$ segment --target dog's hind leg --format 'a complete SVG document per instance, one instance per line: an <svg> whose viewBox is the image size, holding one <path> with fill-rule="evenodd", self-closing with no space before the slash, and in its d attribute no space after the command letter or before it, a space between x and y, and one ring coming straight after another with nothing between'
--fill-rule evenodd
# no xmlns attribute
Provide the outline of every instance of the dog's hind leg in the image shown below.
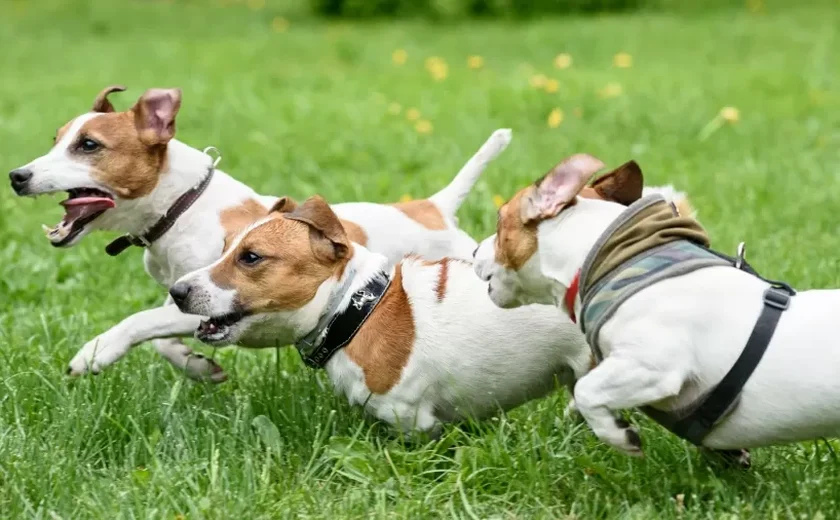
<svg viewBox="0 0 840 520"><path fill-rule="evenodd" d="M617 411L649 404L678 395L685 377L676 371L665 372L647 367L636 360L611 356L578 381L574 390L576 407L598 437L605 442L629 454L641 455L641 440L636 429L613 414Z"/></svg>

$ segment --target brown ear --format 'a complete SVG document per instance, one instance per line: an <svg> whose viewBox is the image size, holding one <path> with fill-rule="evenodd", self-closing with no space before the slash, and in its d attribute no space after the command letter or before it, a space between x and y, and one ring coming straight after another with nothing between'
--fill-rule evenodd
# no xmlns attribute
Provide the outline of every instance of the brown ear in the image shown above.
<svg viewBox="0 0 840 520"><path fill-rule="evenodd" d="M115 110L113 106L107 98L108 95L113 92L121 92L126 90L125 86L118 85L114 85L105 88L99 93L95 99L92 109L93 112L98 112L105 113L114 112Z"/></svg>
<svg viewBox="0 0 840 520"><path fill-rule="evenodd" d="M604 200L615 202L628 206L634 202L641 198L644 184L642 171L637 163L631 160L597 179L591 186Z"/></svg>
<svg viewBox="0 0 840 520"><path fill-rule="evenodd" d="M527 199L523 201L520 211L523 223L533 222L542 219L552 218L558 214L564 206L569 205L586 185L594 174L605 165L599 160L589 154L576 154L566 159L556 166L535 184L535 188Z"/></svg>
<svg viewBox="0 0 840 520"><path fill-rule="evenodd" d="M298 205L295 200L285 196L278 199L268 212L271 213L277 212L281 213L287 213L292 212L297 209Z"/></svg>
<svg viewBox="0 0 840 520"><path fill-rule="evenodd" d="M306 223L310 228L310 244L313 252L317 258L330 262L334 262L348 256L350 245L346 233L338 218L323 198L319 196L312 196L292 212L284 214L285 218Z"/></svg>
<svg viewBox="0 0 840 520"><path fill-rule="evenodd" d="M135 123L141 141L150 146L165 144L175 136L175 118L181 105L181 89L148 89L139 99L132 109L135 116Z"/></svg>

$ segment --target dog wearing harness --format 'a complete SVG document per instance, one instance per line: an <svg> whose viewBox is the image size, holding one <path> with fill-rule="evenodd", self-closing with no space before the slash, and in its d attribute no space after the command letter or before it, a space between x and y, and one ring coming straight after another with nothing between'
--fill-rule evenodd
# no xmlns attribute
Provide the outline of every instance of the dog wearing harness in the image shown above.
<svg viewBox="0 0 840 520"><path fill-rule="evenodd" d="M621 410L640 407L678 435L698 445L717 450L731 450L835 436L840 432L840 415L836 407L840 394L836 371L840 363L840 341L834 325L840 305L840 290L793 291L787 284L761 279L743 259L743 246L734 259L707 249L706 233L695 223L688 222L660 198L645 198L628 208L606 201L587 200L578 196L593 174L603 167L601 161L584 154L571 157L523 193L517 208L501 207L497 235L483 241L475 253L475 272L489 283L489 297L502 308L551 301L581 325L593 349L593 368L577 382L574 391L576 407L596 435L605 442L629 454L642 454L641 440L636 429L616 417ZM514 249L522 256L523 245L505 233L513 219L535 229L529 257L516 270L502 262Z"/></svg>

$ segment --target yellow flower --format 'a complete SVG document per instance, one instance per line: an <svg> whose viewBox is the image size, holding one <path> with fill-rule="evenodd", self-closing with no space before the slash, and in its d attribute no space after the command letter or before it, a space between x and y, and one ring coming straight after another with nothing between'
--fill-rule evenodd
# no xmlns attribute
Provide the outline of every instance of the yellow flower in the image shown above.
<svg viewBox="0 0 840 520"><path fill-rule="evenodd" d="M250 9L255 11L263 9L265 5L265 0L248 0L248 6Z"/></svg>
<svg viewBox="0 0 840 520"><path fill-rule="evenodd" d="M563 111L557 108L554 108L549 115L547 122L550 128L558 128L563 121L564 117Z"/></svg>
<svg viewBox="0 0 840 520"><path fill-rule="evenodd" d="M438 57L430 57L425 60L425 67L435 81L443 81L448 75L448 65L444 60Z"/></svg>
<svg viewBox="0 0 840 520"><path fill-rule="evenodd" d="M402 108L400 104L395 102L393 102L388 105L388 113L392 115L399 115L401 112Z"/></svg>
<svg viewBox="0 0 840 520"><path fill-rule="evenodd" d="M631 55L625 52L620 52L614 56L613 61L614 66L620 68L628 68L632 67L633 59Z"/></svg>
<svg viewBox="0 0 840 520"><path fill-rule="evenodd" d="M272 21L272 27L273 31L280 33L286 32L290 26L289 22L286 18L282 17L275 17Z"/></svg>
<svg viewBox="0 0 840 520"><path fill-rule="evenodd" d="M469 68L477 70L482 68L484 64L484 57L477 55L473 55L468 57L467 64Z"/></svg>
<svg viewBox="0 0 840 520"><path fill-rule="evenodd" d="M614 98L622 95L623 91L621 84L613 82L608 84L603 88L599 92L599 96L605 99L610 98Z"/></svg>
<svg viewBox="0 0 840 520"><path fill-rule="evenodd" d="M421 116L421 115L420 111L415 108L411 108L406 111L406 118L410 121L414 121L418 120Z"/></svg>
<svg viewBox="0 0 840 520"><path fill-rule="evenodd" d="M568 68L572 65L573 61L571 55L567 53L561 53L556 56L554 60L554 66L559 69L564 69Z"/></svg>
<svg viewBox="0 0 840 520"><path fill-rule="evenodd" d="M725 121L729 123L737 123L740 118L740 114L738 109L734 107L723 107L720 112L720 117Z"/></svg>
<svg viewBox="0 0 840 520"><path fill-rule="evenodd" d="M177 514L174 518L174 520L184 520L187 518L182 514Z"/></svg>
<svg viewBox="0 0 840 520"><path fill-rule="evenodd" d="M746 0L747 9L752 13L760 13L764 8L764 4L763 0Z"/></svg>
<svg viewBox="0 0 840 520"><path fill-rule="evenodd" d="M580 118L582 117L583 113L583 112L582 108L578 107L572 110L575 117Z"/></svg>
<svg viewBox="0 0 840 520"><path fill-rule="evenodd" d="M529 83L531 87L536 88L542 88L546 85L547 80L546 76L542 74L535 74L529 79Z"/></svg>
<svg viewBox="0 0 840 520"><path fill-rule="evenodd" d="M396 49L392 54L392 62L397 65L404 65L406 62L408 57L407 52L403 49Z"/></svg>
<svg viewBox="0 0 840 520"><path fill-rule="evenodd" d="M400 202L409 202L413 200L413 199L410 194L405 194L400 197Z"/></svg>
<svg viewBox="0 0 840 520"><path fill-rule="evenodd" d="M504 204L505 202L504 198L500 195L499 194L495 194L492 198L493 203L496 208L497 209L501 208Z"/></svg>
<svg viewBox="0 0 840 520"><path fill-rule="evenodd" d="M432 133L433 127L430 121L421 119L415 124L415 128L418 133L423 134L427 134Z"/></svg>
<svg viewBox="0 0 840 520"><path fill-rule="evenodd" d="M555 93L558 91L559 87L559 83L557 80L553 79L548 79L545 83L544 88L547 93Z"/></svg>

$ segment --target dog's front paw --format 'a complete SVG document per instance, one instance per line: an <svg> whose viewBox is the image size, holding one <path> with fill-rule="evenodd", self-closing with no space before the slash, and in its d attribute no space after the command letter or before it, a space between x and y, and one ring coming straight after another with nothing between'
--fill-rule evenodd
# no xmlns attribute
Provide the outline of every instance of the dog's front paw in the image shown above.
<svg viewBox="0 0 840 520"><path fill-rule="evenodd" d="M130 348L130 344L113 339L106 334L103 334L86 343L73 358L70 362L67 371L68 375L79 376L88 373L98 374L103 368L113 363L124 355Z"/></svg>
<svg viewBox="0 0 840 520"><path fill-rule="evenodd" d="M615 423L616 429L607 441L615 447L632 456L643 456L642 445L642 441L637 427L632 425L625 420L620 418L616 418Z"/></svg>

